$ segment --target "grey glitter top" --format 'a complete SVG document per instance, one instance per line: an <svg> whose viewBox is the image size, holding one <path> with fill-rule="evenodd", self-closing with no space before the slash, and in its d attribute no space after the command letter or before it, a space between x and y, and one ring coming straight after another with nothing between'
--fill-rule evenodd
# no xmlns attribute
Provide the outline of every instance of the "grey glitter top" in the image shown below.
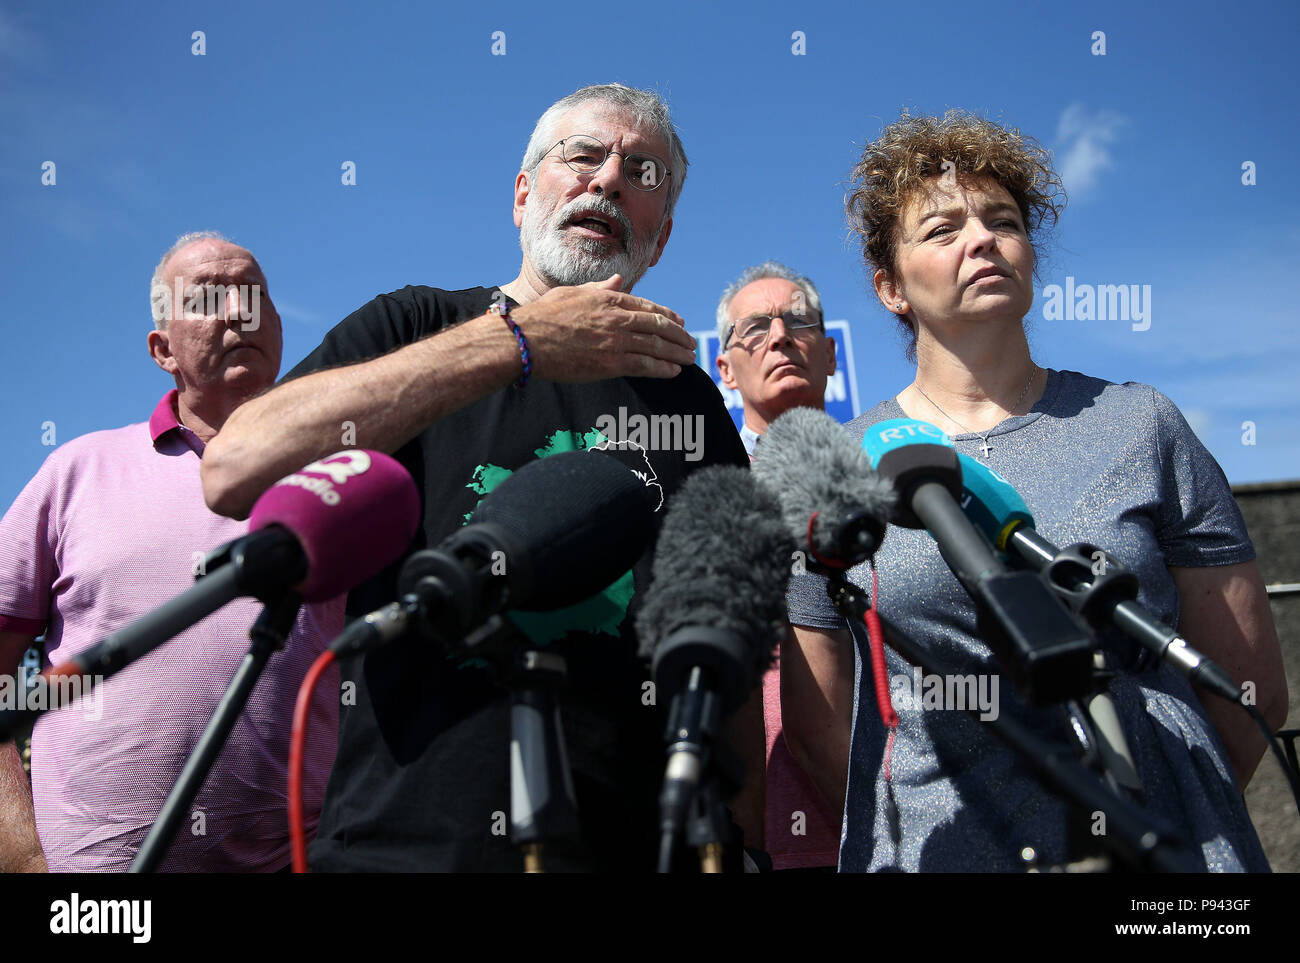
<svg viewBox="0 0 1300 963"><path fill-rule="evenodd" d="M1044 396L1029 413L1004 420L989 435L989 464L1019 491L1043 536L1060 547L1084 540L1103 547L1140 577L1142 605L1170 625L1177 624L1178 596L1168 568L1235 564L1254 559L1254 550L1223 472L1169 399L1148 385L1117 385L1074 372L1049 370ZM960 709L940 709L936 684L886 648L890 689L900 722L892 757L892 781L899 814L900 843L895 846L889 824L883 767L886 736L873 692L866 630L859 623L850 627L857 647L853 734L840 859L841 871L1015 871L1021 846L1035 846L1042 864L1066 860L1066 808L997 737ZM1142 782L1145 806L1199 846L1210 871L1265 871L1269 868L1218 739L1189 683L1169 668L1154 668L1121 645L1116 656L1126 669L1110 686ZM879 610L894 626L959 672L985 676L983 695L989 706L1034 725L1038 733L1053 737L1064 732L1059 709L1028 709L1005 678L994 681L997 665L975 630L975 607L941 558L929 533L891 526L875 559L880 582ZM789 617L793 624L831 629L846 625L825 595L824 580L804 574L791 580ZM907 416L892 398L845 425L856 441L874 422ZM968 433L952 437L957 450L981 459L981 437ZM862 565L849 574L853 581L870 589L870 570Z"/></svg>

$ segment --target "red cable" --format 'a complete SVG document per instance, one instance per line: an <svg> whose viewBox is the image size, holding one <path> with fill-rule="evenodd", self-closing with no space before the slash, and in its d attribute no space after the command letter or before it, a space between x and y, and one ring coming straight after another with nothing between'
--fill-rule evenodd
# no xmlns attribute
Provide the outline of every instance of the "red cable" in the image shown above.
<svg viewBox="0 0 1300 963"><path fill-rule="evenodd" d="M878 574L873 566L872 572L873 580L872 604L864 614L864 620L869 634L873 679L877 698L877 702L882 721L887 728L893 729L898 726L899 719L890 699L883 643L883 634L877 610L878 584Z"/></svg>
<svg viewBox="0 0 1300 963"><path fill-rule="evenodd" d="M813 512L809 520L807 534L807 542L810 553L816 561L829 568L843 570L848 567L844 561L823 556L816 551L813 535L814 524L820 513Z"/></svg>
<svg viewBox="0 0 1300 963"><path fill-rule="evenodd" d="M878 596L878 574L873 565L872 604L864 614L864 621L867 627L869 636L872 671L878 709L883 723L890 732L885 761L887 780L894 733L899 724L899 718L892 705L889 691L883 642L883 633L877 610Z"/></svg>
<svg viewBox="0 0 1300 963"><path fill-rule="evenodd" d="M883 756L883 774L887 796L887 810L891 835L896 850L901 840L900 818L892 783L892 759L900 720L892 704L887 680L882 627L878 612L879 592L878 572L872 565L872 595L871 604L864 614L863 619L868 630L873 678L878 710L883 723L888 731Z"/></svg>
<svg viewBox="0 0 1300 963"><path fill-rule="evenodd" d="M889 730L886 747L884 754L883 767L885 781L888 783L892 780L892 754L894 746L897 729L898 728L894 727Z"/></svg>
<svg viewBox="0 0 1300 963"><path fill-rule="evenodd" d="M319 655L306 674L298 694L293 715L289 753L288 790L288 813L292 853L292 868L294 873L305 873L309 871L307 862L306 839L303 823L302 774L305 749L307 723L315 688L321 676L335 660L335 654L327 649Z"/></svg>

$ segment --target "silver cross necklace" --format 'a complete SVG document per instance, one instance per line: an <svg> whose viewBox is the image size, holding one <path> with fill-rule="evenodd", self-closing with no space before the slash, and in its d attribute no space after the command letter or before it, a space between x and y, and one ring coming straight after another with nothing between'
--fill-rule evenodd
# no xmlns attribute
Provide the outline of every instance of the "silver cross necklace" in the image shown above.
<svg viewBox="0 0 1300 963"><path fill-rule="evenodd" d="M983 458L987 461L991 450L988 440L990 433L996 426L983 433L970 429L941 408L920 386L918 382L914 380L913 384L927 401L950 421L960 427L964 432L979 436L982 442L981 446ZM1007 411L1008 418L1012 416L1026 395L1038 371L1037 365L1032 365L1030 375L1017 399Z"/></svg>

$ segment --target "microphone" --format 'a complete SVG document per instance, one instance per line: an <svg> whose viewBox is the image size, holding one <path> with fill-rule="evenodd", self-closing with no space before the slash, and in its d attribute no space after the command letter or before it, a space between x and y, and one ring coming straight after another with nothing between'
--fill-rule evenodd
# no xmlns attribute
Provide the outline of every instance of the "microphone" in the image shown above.
<svg viewBox="0 0 1300 963"><path fill-rule="evenodd" d="M671 694L666 772L661 798L661 827L667 853L701 782L701 774L710 768L721 718L737 711L771 663L774 646L783 638L786 622L785 596L794 544L782 521L779 502L755 483L748 470L734 466L713 466L693 473L673 498L661 532L653 566L653 578L636 621L642 656L651 656L655 691ZM660 869L671 860L661 848Z"/></svg>
<svg viewBox="0 0 1300 963"><path fill-rule="evenodd" d="M42 673L51 683L62 677L109 677L238 596L254 596L266 604L292 590L309 602L329 599L367 579L395 560L410 541L419 519L419 496L408 473L396 460L380 452L349 449L313 463L277 482L253 505L249 534L207 554L195 585L129 625L109 635L71 659ZM0 739L43 710L0 712Z"/></svg>
<svg viewBox="0 0 1300 963"><path fill-rule="evenodd" d="M781 517L795 539L822 569L847 569L873 556L883 538L887 519L897 500L892 486L874 472L865 454L838 422L820 410L794 407L775 419L760 439L751 468L755 480L780 501Z"/></svg>
<svg viewBox="0 0 1300 963"><path fill-rule="evenodd" d="M523 848L526 872L541 872L543 845L578 833L575 795L567 758L558 695L566 679L566 660L556 652L531 651L501 616L506 609L545 611L573 605L600 591L633 567L651 543L659 500L641 478L613 456L597 450L565 452L529 462L501 482L479 504L467 524L433 548L415 552L404 563L398 576L398 600L353 622L328 647L335 656L352 656L413 631L440 644L449 655L486 657L511 692L509 756L512 840Z"/></svg>
<svg viewBox="0 0 1300 963"><path fill-rule="evenodd" d="M962 476L961 506L965 515L998 551L1007 553L1007 539L1013 529L1022 524L1034 525L1031 513L1016 489L994 469L963 453L958 453Z"/></svg>
<svg viewBox="0 0 1300 963"><path fill-rule="evenodd" d="M254 505L249 516L250 533L273 532L297 571L300 565L306 576L292 582L287 574L267 573L271 591L279 591L286 582L307 602L326 601L378 574L407 548L420 520L420 498L410 474L394 458L377 451L347 449L310 464L276 482Z"/></svg>
<svg viewBox="0 0 1300 963"><path fill-rule="evenodd" d="M1002 552L1006 552L1006 539L1014 528L1023 524L1033 527L1032 515L1014 487L991 467L963 453L958 453L962 471L962 508L968 519ZM1112 699L1106 691L1100 691L1086 701L1085 706L1094 729L1104 766L1117 783L1137 795L1142 793L1141 781ZM1071 597L1048 577L1048 584L1069 604ZM1095 663L1100 670L1105 668L1105 658L1099 651L1095 656ZM1026 560L1012 558L1023 565ZM1098 624L1090 619L1089 623L1098 628Z"/></svg>
<svg viewBox="0 0 1300 963"><path fill-rule="evenodd" d="M997 548L1023 567L1040 572L1058 595L1095 628L1116 627L1192 681L1235 703L1240 700L1240 689L1222 668L1190 646L1176 630L1164 624L1136 601L1140 587L1136 576L1103 550L1089 543L1077 543L1062 550L1036 532L1033 518L1013 486L994 470L962 454L963 506L968 517Z"/></svg>
<svg viewBox="0 0 1300 963"><path fill-rule="evenodd" d="M876 470L894 484L900 498L890 521L905 527L926 529L933 536L945 561L977 605L979 631L993 650L1011 681L1037 705L1082 697L1092 690L1093 642L1087 633L1062 606L1041 579L1031 572L1009 572L958 506L962 491L961 463L947 436L935 426L915 419L894 419L869 426L861 443Z"/></svg>
<svg viewBox="0 0 1300 963"><path fill-rule="evenodd" d="M352 654L393 639L414 627L448 645L463 639L491 617L508 609L547 611L573 605L598 592L631 568L651 544L657 500L638 476L609 454L596 450L564 452L528 463L505 479L482 500L466 525L434 548L413 553L405 562L398 577L399 600L354 622L329 647L339 655Z"/></svg>

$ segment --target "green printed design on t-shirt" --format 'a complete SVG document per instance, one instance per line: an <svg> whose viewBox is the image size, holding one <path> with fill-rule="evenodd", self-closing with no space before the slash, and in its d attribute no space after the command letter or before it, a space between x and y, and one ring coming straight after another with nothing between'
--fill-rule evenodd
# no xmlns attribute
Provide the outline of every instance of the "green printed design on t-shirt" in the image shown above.
<svg viewBox="0 0 1300 963"><path fill-rule="evenodd" d="M602 591L575 605L549 612L507 612L508 618L535 644L548 644L574 631L617 636L635 591L633 570L629 569ZM585 450L610 441L602 432L592 429L581 434L561 429L550 435L545 444L534 451L538 458L543 458L566 451ZM492 464L477 465L467 486L481 496L486 495L513 474L513 470ZM472 511L464 516L467 522L472 515Z"/></svg>
<svg viewBox="0 0 1300 963"><path fill-rule="evenodd" d="M466 486L481 496L484 496L512 474L511 470L490 464L477 466L474 471L472 481ZM467 522L471 515L472 511L464 516Z"/></svg>
<svg viewBox="0 0 1300 963"><path fill-rule="evenodd" d="M608 443L609 439L601 432L594 428L577 437L573 432L561 430L550 436L546 445L535 450L535 454L541 459L565 451L589 449L598 445Z"/></svg>

